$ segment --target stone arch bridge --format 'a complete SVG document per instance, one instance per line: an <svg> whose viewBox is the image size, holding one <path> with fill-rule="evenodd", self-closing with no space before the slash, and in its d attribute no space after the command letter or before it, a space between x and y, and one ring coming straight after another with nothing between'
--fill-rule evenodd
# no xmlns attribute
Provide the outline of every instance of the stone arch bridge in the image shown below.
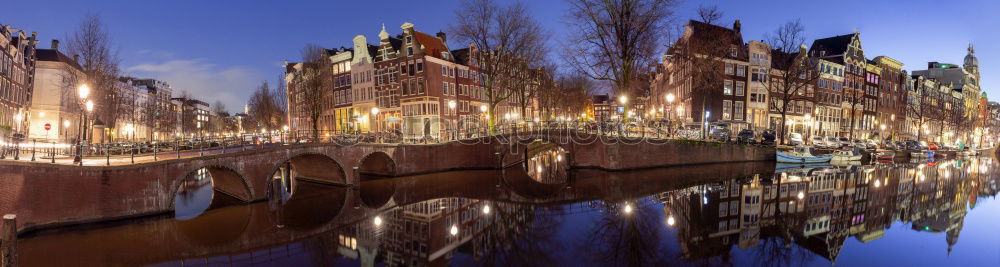
<svg viewBox="0 0 1000 267"><path fill-rule="evenodd" d="M5 186L0 188L0 212L17 214L20 231L50 226L101 221L166 213L173 210L173 198L185 178L203 167L212 175L214 190L244 202L265 200L276 172L290 166L296 173L297 181L347 187L358 185L362 179L384 176L405 176L444 171L499 168L519 163L537 140L545 140L567 149L570 167L610 170L625 170L680 165L774 160L774 148L674 140L613 139L572 131L539 131L436 144L367 144L314 143L294 144L191 158L186 158L121 166L74 166L19 162L0 165L0 178Z"/></svg>

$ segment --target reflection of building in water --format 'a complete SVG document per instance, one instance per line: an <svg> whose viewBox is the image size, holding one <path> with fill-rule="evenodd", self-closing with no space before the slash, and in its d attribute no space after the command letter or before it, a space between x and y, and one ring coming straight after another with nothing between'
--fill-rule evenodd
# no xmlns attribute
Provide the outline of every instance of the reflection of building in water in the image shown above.
<svg viewBox="0 0 1000 267"><path fill-rule="evenodd" d="M660 194L658 197L663 203L669 226L677 227L683 255L687 259L706 259L719 256L727 258L737 236L739 248L748 249L766 245L775 240L789 245L793 243L829 260L834 263L846 239L852 237L862 242L868 242L882 237L894 221L911 222L914 230L946 233L946 241L950 248L957 242L967 210L974 207L976 196L996 196L998 176L992 173L993 159L973 159L946 162L898 165L856 166L841 168L805 168L786 171L770 177L754 177L748 181L732 180Z"/></svg>
<svg viewBox="0 0 1000 267"><path fill-rule="evenodd" d="M391 209L371 218L348 227L338 237L340 244L339 253L350 258L360 259L363 266L370 266L378 262L391 266L447 265L459 247L474 239L474 255L480 255L485 252L479 250L480 244L497 243L493 239L517 238L505 236L498 236L494 233L510 231L485 231L491 228L511 227L524 224L509 223L512 221L531 221L530 209L518 208L513 205L461 198L442 198L417 203ZM505 224L498 223L501 219ZM512 231L518 233L524 231Z"/></svg>

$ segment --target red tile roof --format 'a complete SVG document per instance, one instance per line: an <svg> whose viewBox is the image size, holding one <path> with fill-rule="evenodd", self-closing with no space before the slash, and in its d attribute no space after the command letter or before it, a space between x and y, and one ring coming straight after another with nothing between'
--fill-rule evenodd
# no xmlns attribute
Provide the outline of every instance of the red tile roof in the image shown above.
<svg viewBox="0 0 1000 267"><path fill-rule="evenodd" d="M418 31L414 31L414 35L418 44L423 45L423 48L426 54L435 57L447 60L451 60L453 59L443 58L442 52L448 52L446 46L442 40L438 38Z"/></svg>

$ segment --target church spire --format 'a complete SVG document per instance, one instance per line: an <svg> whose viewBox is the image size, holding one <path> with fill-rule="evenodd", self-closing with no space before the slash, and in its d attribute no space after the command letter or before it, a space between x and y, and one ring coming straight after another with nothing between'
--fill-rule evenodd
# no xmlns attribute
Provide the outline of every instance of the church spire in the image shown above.
<svg viewBox="0 0 1000 267"><path fill-rule="evenodd" d="M978 79L978 60L975 54L974 48L971 42L967 49L968 53L965 58L963 66L965 70L977 76L976 78Z"/></svg>
<svg viewBox="0 0 1000 267"><path fill-rule="evenodd" d="M386 30L383 22L381 31L378 36L381 40L385 40L389 38L389 32L388 34Z"/></svg>

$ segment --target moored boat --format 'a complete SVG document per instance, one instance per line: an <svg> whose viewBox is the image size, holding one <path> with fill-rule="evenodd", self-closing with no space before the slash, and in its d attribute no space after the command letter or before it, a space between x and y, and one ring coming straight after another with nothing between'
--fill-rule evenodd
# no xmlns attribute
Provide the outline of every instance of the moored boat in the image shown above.
<svg viewBox="0 0 1000 267"><path fill-rule="evenodd" d="M784 152L782 151L777 151L776 156L777 162L782 163L821 163L828 162L832 159L833 155L827 155L817 156L813 155L810 151L810 147L804 146L796 146L793 150Z"/></svg>
<svg viewBox="0 0 1000 267"><path fill-rule="evenodd" d="M880 151L875 153L875 158L878 160L891 160L895 157L895 153L891 151Z"/></svg>
<svg viewBox="0 0 1000 267"><path fill-rule="evenodd" d="M912 159L913 158L933 158L935 154L934 151L927 150L923 150L925 151L913 152L910 153Z"/></svg>
<svg viewBox="0 0 1000 267"><path fill-rule="evenodd" d="M842 162L847 161L860 161L862 158L862 154L855 149L849 150L838 150L833 154L832 161L838 161Z"/></svg>

